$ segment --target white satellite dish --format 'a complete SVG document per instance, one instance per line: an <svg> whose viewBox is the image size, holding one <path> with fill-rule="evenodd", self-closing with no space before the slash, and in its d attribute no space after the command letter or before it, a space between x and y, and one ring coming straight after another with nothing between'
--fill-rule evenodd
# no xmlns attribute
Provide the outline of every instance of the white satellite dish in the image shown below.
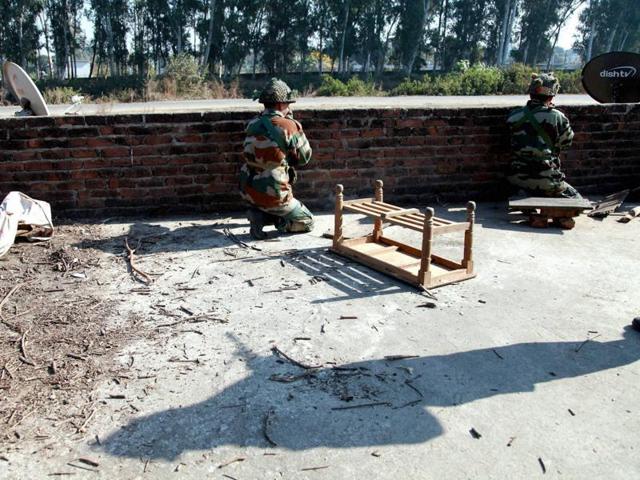
<svg viewBox="0 0 640 480"><path fill-rule="evenodd" d="M50 112L42 95L28 74L19 66L12 62L5 62L3 66L3 72L5 80L13 94L20 100L24 98L28 100L30 104L30 108L36 116L49 116Z"/></svg>

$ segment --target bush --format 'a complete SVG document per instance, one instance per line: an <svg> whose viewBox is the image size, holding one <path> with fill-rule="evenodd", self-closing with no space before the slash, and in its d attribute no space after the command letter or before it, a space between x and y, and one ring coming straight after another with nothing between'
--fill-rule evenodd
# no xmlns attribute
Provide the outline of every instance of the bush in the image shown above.
<svg viewBox="0 0 640 480"><path fill-rule="evenodd" d="M578 94L585 93L582 83L582 76L580 70L569 72L557 72L556 75L560 83L560 93L573 94Z"/></svg>
<svg viewBox="0 0 640 480"><path fill-rule="evenodd" d="M80 91L71 87L56 87L54 88L43 91L43 96L47 104L61 104L72 103L71 96L78 95L83 95Z"/></svg>
<svg viewBox="0 0 640 480"><path fill-rule="evenodd" d="M316 92L316 95L321 96L348 96L348 89L346 84L339 80L329 75L322 76L322 82L320 86Z"/></svg>
<svg viewBox="0 0 640 480"><path fill-rule="evenodd" d="M365 81L356 76L352 76L346 83L329 75L325 75L322 79L322 83L315 93L319 96L376 96L383 95L382 91L373 81Z"/></svg>
<svg viewBox="0 0 640 480"><path fill-rule="evenodd" d="M502 70L496 67L488 67L482 64L478 64L465 70L460 77L460 88L459 95L482 95L495 94L499 92L502 86L504 77Z"/></svg>
<svg viewBox="0 0 640 480"><path fill-rule="evenodd" d="M389 93L392 95L430 95L434 96L455 95L460 95L462 90L462 76L458 74L435 75L425 74L421 80L416 80L406 79L402 82Z"/></svg>
<svg viewBox="0 0 640 480"><path fill-rule="evenodd" d="M165 83L164 90L169 93L173 93L174 96L187 97L195 97L202 96L202 90L203 78L199 70L199 66L197 60L193 56L183 53L172 57L169 61L166 72L164 74L162 79Z"/></svg>
<svg viewBox="0 0 640 480"><path fill-rule="evenodd" d="M390 95L396 96L409 95L425 95L429 94L427 82L429 77L426 74L424 80L413 80L409 78L404 79L401 83L391 90Z"/></svg>
<svg viewBox="0 0 640 480"><path fill-rule="evenodd" d="M503 69L504 75L504 81L500 91L504 94L526 94L531 80L531 75L534 71L532 67L519 63L514 63Z"/></svg>

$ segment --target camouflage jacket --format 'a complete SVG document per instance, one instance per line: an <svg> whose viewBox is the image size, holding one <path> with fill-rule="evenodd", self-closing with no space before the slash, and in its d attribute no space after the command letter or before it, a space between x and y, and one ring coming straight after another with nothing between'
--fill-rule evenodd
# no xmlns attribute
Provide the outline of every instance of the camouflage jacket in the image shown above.
<svg viewBox="0 0 640 480"><path fill-rule="evenodd" d="M558 161L560 151L570 147L574 134L567 118L563 113L552 107L546 106L535 100L530 100L525 107L518 108L510 112L507 120L511 135L511 152L514 160L529 161ZM535 117L535 122L531 120Z"/></svg>
<svg viewBox="0 0 640 480"><path fill-rule="evenodd" d="M245 163L241 169L240 182L242 196L251 203L264 209L277 208L288 204L293 197L292 190L289 179L289 166L300 166L305 165L311 160L312 150L299 122L295 121L291 113L285 114L275 110L266 110L248 124L244 144L244 153ZM266 120L270 123L265 125Z"/></svg>

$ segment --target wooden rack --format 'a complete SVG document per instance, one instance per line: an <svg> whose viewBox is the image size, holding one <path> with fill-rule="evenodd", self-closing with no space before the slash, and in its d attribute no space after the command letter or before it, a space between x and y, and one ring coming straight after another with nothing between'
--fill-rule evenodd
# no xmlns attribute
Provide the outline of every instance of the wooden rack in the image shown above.
<svg viewBox="0 0 640 480"><path fill-rule="evenodd" d="M375 197L344 201L343 195L343 185L336 185L335 225L332 251L346 257L411 284L431 288L457 282L475 277L473 266L473 230L476 206L474 202L467 202L467 222L454 222L434 216L434 208L427 208L424 215L415 208L405 209L383 202L383 181L377 180L375 184ZM464 232L464 250L462 260L459 262L432 254L433 238L438 235L452 232ZM375 220L373 231L370 235L346 240L343 235L343 210L366 215ZM385 223L396 225L422 233L422 248L418 249L384 236L382 227Z"/></svg>

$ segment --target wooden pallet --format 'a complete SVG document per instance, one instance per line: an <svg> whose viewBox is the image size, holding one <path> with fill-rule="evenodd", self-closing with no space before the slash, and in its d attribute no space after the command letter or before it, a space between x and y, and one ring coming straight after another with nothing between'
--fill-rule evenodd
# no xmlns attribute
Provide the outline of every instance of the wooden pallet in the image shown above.
<svg viewBox="0 0 640 480"><path fill-rule="evenodd" d="M532 227L545 228L551 225L558 226L564 229L572 229L575 225L573 218L578 216L584 211L592 208L591 203L586 199L534 197L530 197L509 202L509 210L521 211L529 216L529 222Z"/></svg>
<svg viewBox="0 0 640 480"><path fill-rule="evenodd" d="M383 202L383 181L376 180L375 197L344 201L343 195L343 185L336 185L335 224L332 251L408 283L428 288L432 288L475 277L472 255L473 235L473 227L475 219L475 202L467 203L467 221L459 223L436 217L432 208L427 208L424 215L416 208L405 209ZM433 237L450 232L464 232L464 249L462 261L456 261L432 254ZM373 231L369 236L347 239L343 236L343 211L367 215L375 220ZM382 227L385 223L410 229L422 233L422 248L418 249L384 236Z"/></svg>

